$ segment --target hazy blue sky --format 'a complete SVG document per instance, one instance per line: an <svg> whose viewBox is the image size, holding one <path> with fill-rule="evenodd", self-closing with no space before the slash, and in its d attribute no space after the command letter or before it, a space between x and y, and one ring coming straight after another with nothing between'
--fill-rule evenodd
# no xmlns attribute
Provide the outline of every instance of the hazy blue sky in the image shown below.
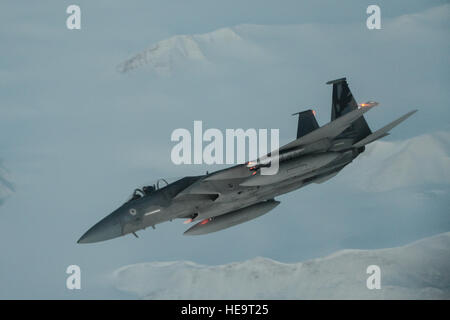
<svg viewBox="0 0 450 320"><path fill-rule="evenodd" d="M251 224L203 238L187 238L181 235L186 227L177 221L140 233L141 239L127 237L100 244L81 246L75 242L88 228L123 202L135 187L160 178L202 173L212 169L205 166L177 167L170 163L170 134L176 127L192 128L192 120L203 120L209 128L280 128L280 138L285 142L294 137L297 123L289 114L314 105L321 125L329 120L331 91L325 82L345 75L358 101L373 99L384 105L368 115L370 126L378 128L409 110L419 108L418 114L396 130L391 139L401 139L437 131L449 131L449 1L377 1L382 13L382 30L370 31L365 27L366 7L373 1L349 1L212 1L76 1L82 11L82 30L66 30L66 8L73 1L42 1L30 3L3 0L0 6L0 159L11 175L16 192L0 206L0 298L79 298L122 297L110 289L105 275L120 266L137 262L186 259L202 263L223 263L261 256L287 261L296 261L321 256L343 248L373 248L398 245L435 233L448 231L449 221L444 209L448 204L444 197L412 207L408 202L411 190L398 190L388 194L376 194L368 201L334 183L303 189L280 198L282 204L269 215ZM234 26L246 43L258 49L254 53L230 43L231 56L210 50L211 70L176 70L170 77L161 77L144 68L125 74L115 71L119 63L159 41L178 34L199 34ZM82 267L83 290L70 293L65 287L65 269L72 263ZM328 213L339 205L343 212ZM329 194L336 202L322 201ZM346 197L336 201L340 191ZM428 209L432 216L423 217Z"/></svg>

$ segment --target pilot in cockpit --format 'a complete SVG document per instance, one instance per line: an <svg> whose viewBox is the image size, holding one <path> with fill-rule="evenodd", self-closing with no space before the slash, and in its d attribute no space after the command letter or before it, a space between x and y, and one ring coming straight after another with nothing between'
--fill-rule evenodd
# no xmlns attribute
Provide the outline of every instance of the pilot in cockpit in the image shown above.
<svg viewBox="0 0 450 320"><path fill-rule="evenodd" d="M134 190L134 191L130 200L128 201L132 201L141 198L146 195L148 195L152 193L156 190L155 186L144 186L142 189L142 190L138 188Z"/></svg>
<svg viewBox="0 0 450 320"><path fill-rule="evenodd" d="M142 189L143 193L146 195L148 195L154 192L155 190L155 186L144 186Z"/></svg>
<svg viewBox="0 0 450 320"><path fill-rule="evenodd" d="M135 189L130 200L128 201L132 201L140 198L144 195L143 194L142 190L138 189Z"/></svg>

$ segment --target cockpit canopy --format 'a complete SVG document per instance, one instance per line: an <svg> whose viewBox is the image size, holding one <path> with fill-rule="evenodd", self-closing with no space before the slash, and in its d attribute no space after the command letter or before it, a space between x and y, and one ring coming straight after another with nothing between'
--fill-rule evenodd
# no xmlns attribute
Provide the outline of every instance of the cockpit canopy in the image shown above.
<svg viewBox="0 0 450 320"><path fill-rule="evenodd" d="M147 196L160 189L163 188L169 184L166 179L161 178L157 180L154 184L147 185L142 187L143 188L136 188L132 194L127 201L128 202L136 200L145 196Z"/></svg>

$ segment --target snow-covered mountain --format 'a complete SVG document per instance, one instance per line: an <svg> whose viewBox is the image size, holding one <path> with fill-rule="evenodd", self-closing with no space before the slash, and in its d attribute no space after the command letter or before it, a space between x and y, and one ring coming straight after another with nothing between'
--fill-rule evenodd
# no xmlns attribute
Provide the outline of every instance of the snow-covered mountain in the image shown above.
<svg viewBox="0 0 450 320"><path fill-rule="evenodd" d="M387 191L404 187L411 187L435 185L446 185L450 184L450 132L438 132L431 134L426 134L411 138L406 140L389 142L383 141L378 141L373 143L368 146L366 152L361 155L355 162L350 165L351 169L343 173L339 178L344 180L350 186L355 186L361 190L370 191Z"/></svg>
<svg viewBox="0 0 450 320"><path fill-rule="evenodd" d="M114 272L113 276L115 288L137 297L147 299L450 299L450 231L400 247L371 250L341 250L327 257L296 263L284 263L260 257L245 261L213 266L203 265L188 261L142 263L123 267ZM327 229L336 232L343 219L347 229L348 237L358 239L361 247L366 245L366 238L380 237L388 243L397 240L390 235L396 229L406 233L411 229L420 229L419 224L435 225L433 221L440 221L441 229L434 227L439 233L448 230L447 212L450 175L450 132L436 132L398 141L378 141L368 146L364 154L325 186L311 187L300 212L294 212L290 221L294 225L307 225L316 227L325 221L332 226ZM381 269L381 290L370 290L366 288L367 272L368 265L378 265ZM319 204L325 191L328 195L328 203L339 203L339 218L335 218L335 212L325 204ZM311 216L302 212L319 212L318 221L308 225ZM368 223L363 223L364 217L376 217ZM337 233L335 239L341 239L342 248L348 248ZM364 205L364 201L369 201L370 205ZM375 208L370 203L377 203ZM269 228L276 229L276 224Z"/></svg>
<svg viewBox="0 0 450 320"><path fill-rule="evenodd" d="M193 62L202 63L209 63L207 51L213 48L218 48L224 50L230 49L237 43L241 44L243 50L249 49L243 43L242 39L233 28L223 28L205 34L183 35L177 35L161 41L151 46L145 50L125 61L118 66L118 71L124 73L139 67L145 66L160 75L170 75L173 71L174 67Z"/></svg>
<svg viewBox="0 0 450 320"><path fill-rule="evenodd" d="M264 68L271 65L275 67L275 76L280 75L276 72L291 59L299 59L293 70L306 79L314 79L315 75L323 73L326 78L335 72L340 66L345 65L343 60L337 66L332 59L327 58L327 54L334 51L336 47L340 47L340 40L343 33L355 43L361 38L366 39L367 35L358 23L346 26L340 25L307 24L269 25L244 24L218 29L204 34L176 35L150 45L147 49L135 54L118 66L118 72L126 72L144 66L148 70L160 75L171 75L177 67L200 63L216 62L217 55L230 58L235 57L247 64L249 61L256 62L261 55L265 57L273 55L273 60L260 64ZM433 31L433 37L428 37L427 40L440 39L436 36L436 32L447 32L447 18L450 6L443 5L418 14L408 14L392 19L386 19L385 25L391 32L388 37L371 37L371 46L380 47L401 41L401 50L391 47L389 60L405 59L404 50L411 48L417 50L415 37L405 37L405 32L410 33L422 32L432 25L437 29ZM364 74L368 74L366 59L372 56L376 59L376 51L364 51L363 60L355 55L358 51L353 46L341 47L353 67L363 66ZM421 46L420 50L426 50L427 46ZM385 63L386 68L390 68L390 63ZM386 74L380 70L376 70L381 74ZM317 70L319 65L323 71ZM343 74L341 69L337 75ZM446 52L444 47L442 53ZM266 76L269 77L267 69Z"/></svg>
<svg viewBox="0 0 450 320"><path fill-rule="evenodd" d="M260 257L246 261L214 266L201 265L187 261L143 263L122 267L113 273L115 288L141 298L150 299L450 299L450 231L400 247L374 250L343 250L326 257L297 263L283 263ZM381 289L368 290L366 283L368 276L367 267L371 265L378 265L381 270Z"/></svg>
<svg viewBox="0 0 450 320"><path fill-rule="evenodd" d="M12 194L14 189L8 171L3 167L1 161L0 164L0 206L4 200L10 195Z"/></svg>

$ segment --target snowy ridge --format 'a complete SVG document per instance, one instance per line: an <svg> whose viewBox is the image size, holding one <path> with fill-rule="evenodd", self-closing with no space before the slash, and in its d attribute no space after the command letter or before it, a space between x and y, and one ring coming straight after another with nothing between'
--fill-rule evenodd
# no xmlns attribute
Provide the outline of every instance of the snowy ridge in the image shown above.
<svg viewBox="0 0 450 320"><path fill-rule="evenodd" d="M207 63L208 60L204 51L203 46L216 44L223 45L242 40L238 34L230 28L222 28L209 33L192 35L177 35L164 40L160 41L154 45L120 64L118 67L119 72L124 73L142 66L146 65L155 72L160 75L170 75L175 66L188 62L200 62Z"/></svg>
<svg viewBox="0 0 450 320"><path fill-rule="evenodd" d="M402 141L394 141L392 142L380 141L375 142L369 145L364 153L350 165L352 174L341 178L348 181L348 185L354 185L362 190L379 192L392 190L403 187L413 187L421 185L439 184L447 186L450 182L450 132L438 132L431 134L425 134Z"/></svg>
<svg viewBox="0 0 450 320"><path fill-rule="evenodd" d="M113 279L115 287L120 290L144 299L450 299L450 231L400 247L374 250L342 250L326 257L298 263L281 263L270 259L259 257L246 261L214 266L202 265L187 261L142 263L123 267L114 272ZM369 290L366 286L367 277L366 270L368 266L376 264L381 268L381 290Z"/></svg>
<svg viewBox="0 0 450 320"><path fill-rule="evenodd" d="M119 72L125 73L131 70L145 66L151 71L159 75L170 75L178 66L195 62L204 63L211 63L221 54L228 57L235 57L250 60L261 57L267 58L266 54L270 56L271 44L275 46L275 55L268 65L273 64L277 65L286 58L285 53L290 51L295 52L297 57L304 57L298 60L305 60L305 64L300 64L299 71L303 73L308 72L308 65L313 65L322 61L323 57L315 53L311 55L311 50L301 44L308 43L320 46L324 52L334 51L336 44L336 40L342 32L342 28L336 28L332 25L314 24L263 25L251 24L241 24L232 27L228 27L201 34L183 35L176 35L151 45L148 49L134 55L122 63L117 68ZM409 35L413 29L417 31L429 30L430 26L442 30L447 30L448 19L447 18L450 6L446 4L415 14L407 14L385 22L394 31L388 38L394 41L403 38L405 30ZM352 34L352 38L362 35L354 32L358 28L353 25L345 31ZM288 40L290 50L277 51L284 42ZM380 38L375 45L383 44L384 38ZM311 36L318 40L311 42Z"/></svg>

